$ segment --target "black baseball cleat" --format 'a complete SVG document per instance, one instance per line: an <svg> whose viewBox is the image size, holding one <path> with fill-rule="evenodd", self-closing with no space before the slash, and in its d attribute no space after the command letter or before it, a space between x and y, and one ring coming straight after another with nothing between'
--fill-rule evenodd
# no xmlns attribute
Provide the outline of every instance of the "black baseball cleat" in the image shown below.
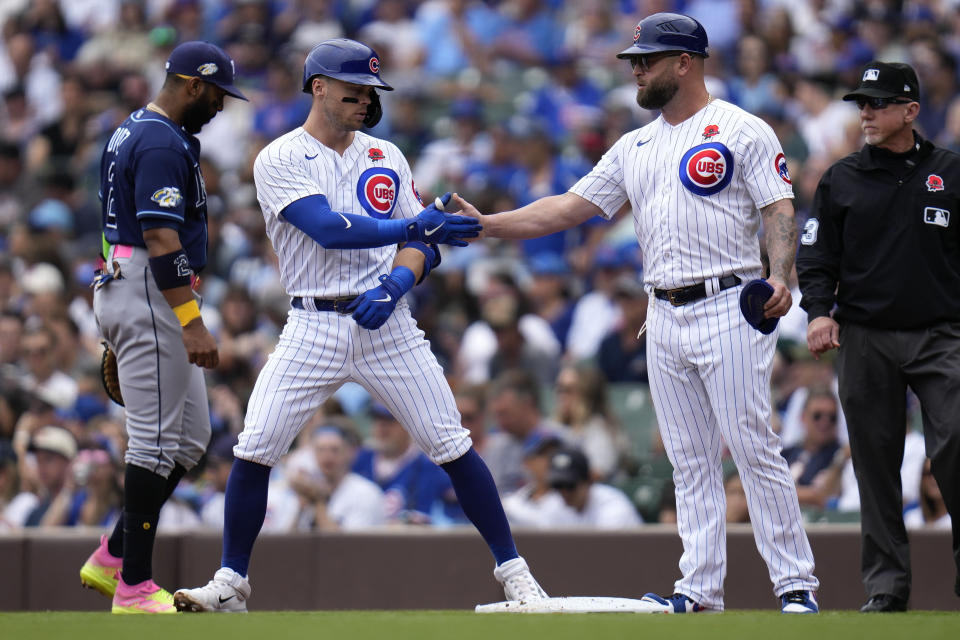
<svg viewBox="0 0 960 640"><path fill-rule="evenodd" d="M866 604L861 607L860 612L865 613L888 612L902 612L907 610L907 603L904 599L888 594L878 594L870 597Z"/></svg>

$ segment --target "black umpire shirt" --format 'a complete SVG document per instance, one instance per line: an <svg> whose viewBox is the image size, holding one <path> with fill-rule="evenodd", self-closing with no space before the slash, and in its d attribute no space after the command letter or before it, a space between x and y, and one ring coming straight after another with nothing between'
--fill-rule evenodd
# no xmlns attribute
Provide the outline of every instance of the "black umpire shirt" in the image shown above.
<svg viewBox="0 0 960 640"><path fill-rule="evenodd" d="M930 326L940 321L960 319L960 155L938 147L914 133L917 144L907 153L897 154L868 145L832 165L822 176L813 201L811 216L804 226L797 261L802 307L811 319L828 315L836 303L835 320L884 329L912 329Z"/></svg>

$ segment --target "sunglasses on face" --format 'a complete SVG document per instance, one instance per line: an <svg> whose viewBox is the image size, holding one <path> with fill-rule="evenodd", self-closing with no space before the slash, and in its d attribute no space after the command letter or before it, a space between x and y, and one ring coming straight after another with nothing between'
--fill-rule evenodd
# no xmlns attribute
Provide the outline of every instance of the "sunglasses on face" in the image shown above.
<svg viewBox="0 0 960 640"><path fill-rule="evenodd" d="M855 101L859 109L862 110L867 104L874 110L882 110L887 108L891 104L908 104L912 101L908 100L898 99L894 98L858 97Z"/></svg>
<svg viewBox="0 0 960 640"><path fill-rule="evenodd" d="M648 71L659 61L666 58L679 56L683 54L683 52L669 52L664 54L660 53L654 54L650 54L634 55L629 58L631 67L635 69L639 66L644 72Z"/></svg>

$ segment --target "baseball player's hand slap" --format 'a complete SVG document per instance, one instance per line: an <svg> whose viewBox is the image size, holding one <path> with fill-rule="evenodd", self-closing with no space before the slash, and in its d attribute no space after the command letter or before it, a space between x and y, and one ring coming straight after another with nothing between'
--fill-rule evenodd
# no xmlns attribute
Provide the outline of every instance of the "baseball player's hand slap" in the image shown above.
<svg viewBox="0 0 960 640"><path fill-rule="evenodd" d="M199 317L195 319L182 328L182 339L188 355L189 362L205 368L212 369L217 367L219 363L219 356L216 341Z"/></svg>
<svg viewBox="0 0 960 640"><path fill-rule="evenodd" d="M785 284L775 277L772 276L767 279L767 283L774 288L774 293L767 301L764 306L764 317L769 318L777 318L782 317L791 309L792 303L792 296Z"/></svg>
<svg viewBox="0 0 960 640"><path fill-rule="evenodd" d="M822 316L816 318L809 323L807 333L808 348L813 355L818 359L821 354L831 349L840 347L839 338L839 324L829 316Z"/></svg>
<svg viewBox="0 0 960 640"><path fill-rule="evenodd" d="M444 213L443 208L449 203L451 196L450 192L446 194L427 207L407 224L407 241L419 240L426 243L439 244L446 244L463 247L468 246L463 238L476 238L480 233L482 226L477 219L466 216Z"/></svg>
<svg viewBox="0 0 960 640"><path fill-rule="evenodd" d="M382 284L357 296L346 309L361 327L371 330L379 329L392 314L399 300L413 285L415 281L414 275L410 269L401 266L396 268L390 275L382 275L378 278Z"/></svg>

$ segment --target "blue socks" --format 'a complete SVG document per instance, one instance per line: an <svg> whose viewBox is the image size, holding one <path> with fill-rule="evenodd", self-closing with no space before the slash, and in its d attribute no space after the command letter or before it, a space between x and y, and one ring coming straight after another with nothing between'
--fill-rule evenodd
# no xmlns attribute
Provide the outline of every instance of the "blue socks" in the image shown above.
<svg viewBox="0 0 960 640"><path fill-rule="evenodd" d="M221 566L231 568L242 576L247 576L249 563L254 543L262 527L266 515L270 467L240 459L235 459L229 477L226 490L224 521L223 549Z"/></svg>
<svg viewBox="0 0 960 640"><path fill-rule="evenodd" d="M449 476L463 511L480 533L489 547L498 565L518 557L518 553L493 479L485 463L472 447L467 453L458 459L440 465Z"/></svg>

